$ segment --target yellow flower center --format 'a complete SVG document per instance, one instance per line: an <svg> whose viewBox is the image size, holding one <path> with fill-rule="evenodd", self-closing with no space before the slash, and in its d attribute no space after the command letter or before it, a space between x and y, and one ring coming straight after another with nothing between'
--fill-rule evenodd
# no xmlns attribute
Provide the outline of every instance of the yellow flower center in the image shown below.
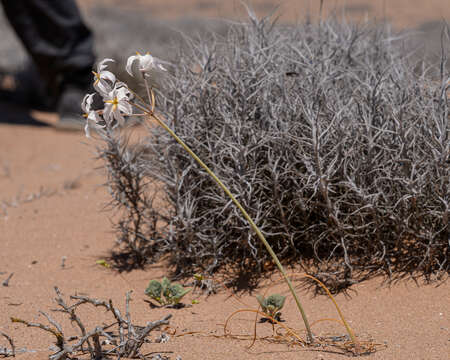
<svg viewBox="0 0 450 360"><path fill-rule="evenodd" d="M113 105L113 111L116 111L117 107L119 103L117 97L115 97L111 100L106 100L105 103L109 103Z"/></svg>
<svg viewBox="0 0 450 360"><path fill-rule="evenodd" d="M100 80L100 74L94 71L91 72L94 74L96 80L95 81L95 85L97 85Z"/></svg>

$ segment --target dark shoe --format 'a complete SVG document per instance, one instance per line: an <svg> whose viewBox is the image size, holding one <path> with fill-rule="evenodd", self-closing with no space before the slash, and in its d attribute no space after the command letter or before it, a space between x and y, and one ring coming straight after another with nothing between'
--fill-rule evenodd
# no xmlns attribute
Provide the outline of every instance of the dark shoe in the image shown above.
<svg viewBox="0 0 450 360"><path fill-rule="evenodd" d="M85 120L82 113L81 105L82 101L88 90L87 89L83 90L75 87L67 87L62 93L59 99L57 107L57 111L59 115L60 119L55 125L56 129L67 130L82 130L85 125Z"/></svg>
<svg viewBox="0 0 450 360"><path fill-rule="evenodd" d="M23 69L15 72L11 72L0 69L0 102L15 105L26 109L43 111L48 112L56 111L56 100L49 95L46 91L45 84L38 72L36 68L32 63L28 63Z"/></svg>

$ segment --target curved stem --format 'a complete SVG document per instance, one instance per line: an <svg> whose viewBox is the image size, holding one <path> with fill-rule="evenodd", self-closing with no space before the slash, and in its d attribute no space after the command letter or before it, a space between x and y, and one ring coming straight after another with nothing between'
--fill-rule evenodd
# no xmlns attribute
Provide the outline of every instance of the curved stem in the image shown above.
<svg viewBox="0 0 450 360"><path fill-rule="evenodd" d="M326 292L329 298L330 298L334 305L342 321L342 322L346 329L353 343L354 343L356 352L359 354L361 353L361 346L359 342L356 338L350 326L343 315L336 301L329 290L321 281L316 278L312 276L307 274L303 274L302 276L307 277L317 282Z"/></svg>
<svg viewBox="0 0 450 360"><path fill-rule="evenodd" d="M171 128L166 125L164 121L154 114L154 112L148 109L144 109L140 107L143 110L151 117L153 117L158 123L161 126L169 133L200 166L208 173L238 208L258 237L264 245L284 278L294 298L301 315L306 328L308 341L313 343L314 339L306 314L294 289L292 284L287 275L283 267L275 253L267 241L262 233L243 207L230 191L215 174L176 134Z"/></svg>

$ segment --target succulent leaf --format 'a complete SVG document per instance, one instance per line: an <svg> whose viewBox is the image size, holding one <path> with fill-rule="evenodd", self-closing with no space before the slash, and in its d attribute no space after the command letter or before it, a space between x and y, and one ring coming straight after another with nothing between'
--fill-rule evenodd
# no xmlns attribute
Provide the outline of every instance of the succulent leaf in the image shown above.
<svg viewBox="0 0 450 360"><path fill-rule="evenodd" d="M171 297L172 302L176 304L188 293L192 290L189 288L184 288L182 285L178 284L172 284L169 289Z"/></svg>
<svg viewBox="0 0 450 360"><path fill-rule="evenodd" d="M161 280L161 284L163 288L164 289L169 288L171 284L170 280L166 277L165 277Z"/></svg>
<svg viewBox="0 0 450 360"><path fill-rule="evenodd" d="M162 285L159 281L155 280L151 280L146 290L145 291L146 294L155 300L159 302L161 302L161 297L162 289L163 289Z"/></svg>
<svg viewBox="0 0 450 360"><path fill-rule="evenodd" d="M264 296L260 295L257 295L256 298L260 305L263 311L265 311L266 305Z"/></svg>
<svg viewBox="0 0 450 360"><path fill-rule="evenodd" d="M283 308L285 301L286 297L282 295L276 294L272 294L274 295L270 295L268 298L264 299L266 300L266 307L273 307L275 311L277 311Z"/></svg>

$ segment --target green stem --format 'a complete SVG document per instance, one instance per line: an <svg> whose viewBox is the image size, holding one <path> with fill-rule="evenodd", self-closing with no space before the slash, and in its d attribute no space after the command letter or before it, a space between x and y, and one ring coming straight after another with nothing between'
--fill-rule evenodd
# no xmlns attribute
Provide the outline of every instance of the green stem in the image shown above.
<svg viewBox="0 0 450 360"><path fill-rule="evenodd" d="M298 297L295 292L294 288L277 256L267 241L262 233L243 207L230 191L207 165L184 143L182 139L177 136L174 131L170 128L158 117L147 109L146 112L157 121L159 125L163 127L189 154L215 181L233 202L236 205L264 245L283 276L294 298L303 319L307 333L308 341L313 342L314 338L312 334L308 319Z"/></svg>

